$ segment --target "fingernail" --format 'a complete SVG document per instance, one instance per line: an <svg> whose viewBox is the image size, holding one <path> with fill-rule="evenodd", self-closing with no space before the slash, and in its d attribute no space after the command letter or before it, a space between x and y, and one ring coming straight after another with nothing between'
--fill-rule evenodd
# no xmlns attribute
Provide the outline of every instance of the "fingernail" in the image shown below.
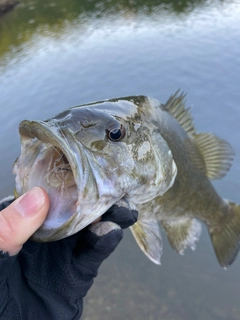
<svg viewBox="0 0 240 320"><path fill-rule="evenodd" d="M33 216L38 213L39 210L43 205L45 201L45 197L42 190L38 187L35 187L29 191L25 194L20 197L14 202L14 206L16 210L21 216L25 217L29 217Z"/></svg>

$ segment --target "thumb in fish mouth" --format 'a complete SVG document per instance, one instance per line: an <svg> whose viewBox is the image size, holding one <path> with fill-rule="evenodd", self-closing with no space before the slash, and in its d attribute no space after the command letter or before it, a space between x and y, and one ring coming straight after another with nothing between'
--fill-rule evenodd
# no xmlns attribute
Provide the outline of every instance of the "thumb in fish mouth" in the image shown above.
<svg viewBox="0 0 240 320"><path fill-rule="evenodd" d="M0 212L0 250L7 252L11 255L17 254L21 249L23 245L40 226L41 226L47 215L49 207L49 199L47 194L45 190L39 187L35 187L23 195L13 202L6 208Z"/></svg>

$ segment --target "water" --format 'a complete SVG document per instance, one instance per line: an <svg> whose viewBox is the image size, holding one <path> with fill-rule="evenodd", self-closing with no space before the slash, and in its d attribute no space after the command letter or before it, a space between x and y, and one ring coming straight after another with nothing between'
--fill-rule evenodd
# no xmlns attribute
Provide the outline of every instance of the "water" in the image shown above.
<svg viewBox="0 0 240 320"><path fill-rule="evenodd" d="M14 178L11 173L13 162L20 152L17 124L24 119L45 119L68 107L96 100L127 95L144 94L164 101L180 87L187 92L187 102L191 105L196 127L200 131L210 131L228 140L236 151L236 157L231 170L225 178L214 184L220 194L240 203L240 143L240 106L240 1L234 1L120 1L69 1L23 0L21 5L0 20L0 97L1 115L0 138L1 150L0 159L2 167L1 172L0 197L11 194L14 187ZM240 319L239 297L240 293L239 256L231 268L224 272L218 265L205 228L195 252L188 251L183 258L172 251L164 237L164 249L161 266L156 266L145 258L127 230L124 239L114 254L102 265L97 278L85 301L83 320L112 319L137 319L186 320L199 319L220 320Z"/></svg>

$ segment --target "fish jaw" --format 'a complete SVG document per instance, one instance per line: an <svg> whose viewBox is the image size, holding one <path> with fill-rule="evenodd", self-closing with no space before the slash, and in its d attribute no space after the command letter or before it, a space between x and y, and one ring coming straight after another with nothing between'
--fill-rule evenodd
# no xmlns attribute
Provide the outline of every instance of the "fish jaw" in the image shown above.
<svg viewBox="0 0 240 320"><path fill-rule="evenodd" d="M102 191L103 187L95 179L81 143L76 143L70 133L64 131L45 122L29 121L26 120L20 123L19 128L21 139L21 154L14 164L13 172L16 176L16 194L20 196L35 186L41 186L47 191L50 199L50 208L46 219L43 224L35 233L32 237L33 240L40 241L55 241L73 234L87 226L103 214L110 206L123 197L122 193L112 196L112 190L108 190L104 185L104 192Z"/></svg>

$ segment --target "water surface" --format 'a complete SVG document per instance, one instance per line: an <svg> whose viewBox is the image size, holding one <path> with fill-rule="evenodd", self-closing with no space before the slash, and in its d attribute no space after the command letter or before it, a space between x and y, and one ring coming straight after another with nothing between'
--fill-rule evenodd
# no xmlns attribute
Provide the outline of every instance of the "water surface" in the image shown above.
<svg viewBox="0 0 240 320"><path fill-rule="evenodd" d="M1 150L0 156L1 166L0 197L13 193L14 179L12 175L12 164L20 151L18 124L22 119L45 119L68 107L97 100L121 96L143 94L164 101L179 88L187 92L187 103L191 105L196 127L200 132L210 131L228 140L236 151L236 157L231 170L224 179L213 183L223 197L240 202L240 90L240 1L234 1L111 1L69 1L22 0L21 5L0 20L0 96L1 118L0 134ZM97 278L85 301L83 320L112 319L133 319L190 320L194 319L225 320L240 319L240 258L225 272L218 265L205 228L195 252L188 251L183 257L172 251L164 237L164 248L161 266L156 266L141 253L128 231L115 253L102 265Z"/></svg>

